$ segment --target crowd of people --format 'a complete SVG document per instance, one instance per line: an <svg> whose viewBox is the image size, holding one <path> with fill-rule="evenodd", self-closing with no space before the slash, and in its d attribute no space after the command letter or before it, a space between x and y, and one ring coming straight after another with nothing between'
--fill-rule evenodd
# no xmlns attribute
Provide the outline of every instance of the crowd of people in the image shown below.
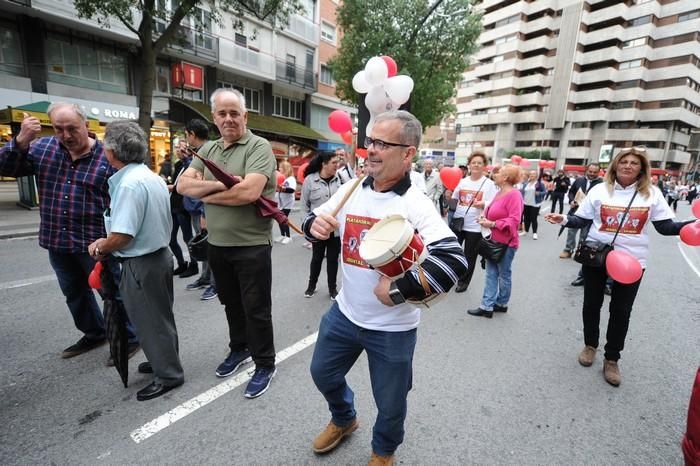
<svg viewBox="0 0 700 466"><path fill-rule="evenodd" d="M345 377L363 352L367 354L372 392L378 410L372 433L370 465L392 464L403 438L421 302L452 290L462 293L471 286L477 263L486 270L480 305L467 314L487 318L508 311L512 285L512 266L523 235L531 231L537 240L538 218L546 196L553 203L544 220L569 229L562 259L569 259L583 242L610 244L632 255L646 269L650 223L661 235L677 235L685 222L675 222L669 196L652 181L650 164L643 148L624 149L615 156L602 179L599 164L588 164L585 175L572 181L560 170L555 177L509 164L486 170L489 158L481 151L472 152L455 189L445 189L431 160L424 162L421 174L411 168L423 134L420 122L407 111L391 111L378 116L366 141L367 157L361 167L352 153L319 151L306 167L301 190L302 231L312 250L305 298L314 297L325 258L330 308L321 320L310 369L314 384L326 401L332 419L311 443L315 453L328 453L359 426L353 394ZM0 151L0 174L10 176L36 175L41 195L40 245L46 250L76 327L84 335L61 353L64 358L76 356L106 343L105 322L87 278L98 260L105 263L118 284L127 324L130 357L142 348L148 361L139 365L138 372L153 374L153 381L136 393L139 401L154 399L185 383L173 308L173 275L187 278L200 272L197 260L186 261L178 240L178 231L185 241L206 229L209 250L198 278L185 289L206 289L201 299L220 299L228 326L229 353L214 371L217 377L229 377L251 361L255 368L243 396L256 399L267 391L277 372L272 313L272 272L273 220L258 214L255 203L260 197L277 198L282 213L290 215L298 188L290 163L277 163L269 142L248 130L244 95L233 89L217 89L211 96L212 117L221 137L210 142L206 121L194 120L185 125L186 140L174 150L179 161L155 174L148 167L148 138L135 122L119 121L108 123L103 143L87 132L87 118L80 106L55 103L48 110L55 136L38 138L42 123L27 114L16 137ZM582 264L579 280L584 287L582 310L584 345L577 359L582 366L592 366L598 349L600 314L606 290L611 295L603 367L604 380L616 387L622 382L618 361L623 350L634 301L642 279L627 284L611 281L604 267ZM374 225L390 215L400 215L421 238L426 252L420 265L395 278L377 272L361 257L359 245ZM232 187L210 170L212 161L235 178ZM291 243L289 226L280 224L279 244ZM690 184L679 198L694 199L697 189ZM569 203L568 215L563 215L564 199ZM276 168L284 179L276 180Z"/></svg>

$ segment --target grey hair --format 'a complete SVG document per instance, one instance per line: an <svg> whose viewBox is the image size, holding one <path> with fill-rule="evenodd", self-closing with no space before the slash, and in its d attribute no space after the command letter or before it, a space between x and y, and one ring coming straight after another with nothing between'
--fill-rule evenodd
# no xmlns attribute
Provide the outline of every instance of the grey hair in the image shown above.
<svg viewBox="0 0 700 466"><path fill-rule="evenodd" d="M217 88L212 94L210 98L211 109L214 113L216 111L215 104L215 100L218 95L225 93L230 93L235 95L238 99L243 112L246 113L247 111L245 98L243 94L239 91L233 88Z"/></svg>
<svg viewBox="0 0 700 466"><path fill-rule="evenodd" d="M419 147L421 141L423 130L420 121L412 114L406 111L400 110L392 110L378 115L375 120L375 124L376 124L382 121L393 120L401 121L402 127L399 134L400 143L404 144L408 144L417 148Z"/></svg>
<svg viewBox="0 0 700 466"><path fill-rule="evenodd" d="M50 119L52 114L56 109L67 107L71 109L78 115L82 122L87 122L87 115L83 108L78 105L73 103L61 102L52 103L48 106L47 113Z"/></svg>
<svg viewBox="0 0 700 466"><path fill-rule="evenodd" d="M136 163L146 163L147 159L148 146L145 133L136 122L125 120L118 120L107 124L104 137L104 148L112 151L116 159L125 164Z"/></svg>

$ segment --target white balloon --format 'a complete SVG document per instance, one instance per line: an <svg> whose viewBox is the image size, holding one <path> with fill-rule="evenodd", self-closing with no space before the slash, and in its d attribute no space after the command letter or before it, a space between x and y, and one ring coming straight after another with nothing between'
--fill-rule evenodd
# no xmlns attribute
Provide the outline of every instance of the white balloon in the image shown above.
<svg viewBox="0 0 700 466"><path fill-rule="evenodd" d="M384 86L387 94L393 102L400 106L404 103L407 102L414 87L414 81L408 76L403 75L399 76L395 76L386 80Z"/></svg>
<svg viewBox="0 0 700 466"><path fill-rule="evenodd" d="M365 98L365 105L371 114L379 114L394 109L394 104L382 86L374 86L367 94Z"/></svg>
<svg viewBox="0 0 700 466"><path fill-rule="evenodd" d="M373 115L371 114L370 118L366 127L365 135L367 136L371 136L371 132L373 127L375 123L375 115Z"/></svg>
<svg viewBox="0 0 700 466"><path fill-rule="evenodd" d="M352 86L355 91L361 94L365 94L369 91L371 87L367 81L365 75L365 71L364 70L357 72L354 76L352 80Z"/></svg>
<svg viewBox="0 0 700 466"><path fill-rule="evenodd" d="M372 57L367 63L364 70L365 72L365 79L370 86L378 86L384 83L388 77L388 69L384 60L379 57Z"/></svg>

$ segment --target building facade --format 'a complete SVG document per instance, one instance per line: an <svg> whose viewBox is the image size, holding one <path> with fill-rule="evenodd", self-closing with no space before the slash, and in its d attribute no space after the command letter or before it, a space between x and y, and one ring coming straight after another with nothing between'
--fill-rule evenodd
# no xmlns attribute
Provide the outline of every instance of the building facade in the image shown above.
<svg viewBox="0 0 700 466"><path fill-rule="evenodd" d="M696 0L541 0L529 1L502 0L481 0L477 5L483 14L483 31L479 39L480 49L464 74L457 93L458 156L480 147L497 163L514 151L546 150L562 165L581 165L624 147L646 146L653 167L675 174L687 169L690 158L688 147L691 129L700 127L700 3Z"/></svg>

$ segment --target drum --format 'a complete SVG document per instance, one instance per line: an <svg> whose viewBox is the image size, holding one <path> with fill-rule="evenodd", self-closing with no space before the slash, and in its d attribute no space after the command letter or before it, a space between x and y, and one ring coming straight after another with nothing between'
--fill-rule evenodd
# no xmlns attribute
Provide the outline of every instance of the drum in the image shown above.
<svg viewBox="0 0 700 466"><path fill-rule="evenodd" d="M390 215L373 225L367 232L359 247L359 253L363 260L372 268L391 279L399 278L406 272L416 265L421 263L427 255L427 250L421 238L414 230L411 224L401 215Z"/></svg>

